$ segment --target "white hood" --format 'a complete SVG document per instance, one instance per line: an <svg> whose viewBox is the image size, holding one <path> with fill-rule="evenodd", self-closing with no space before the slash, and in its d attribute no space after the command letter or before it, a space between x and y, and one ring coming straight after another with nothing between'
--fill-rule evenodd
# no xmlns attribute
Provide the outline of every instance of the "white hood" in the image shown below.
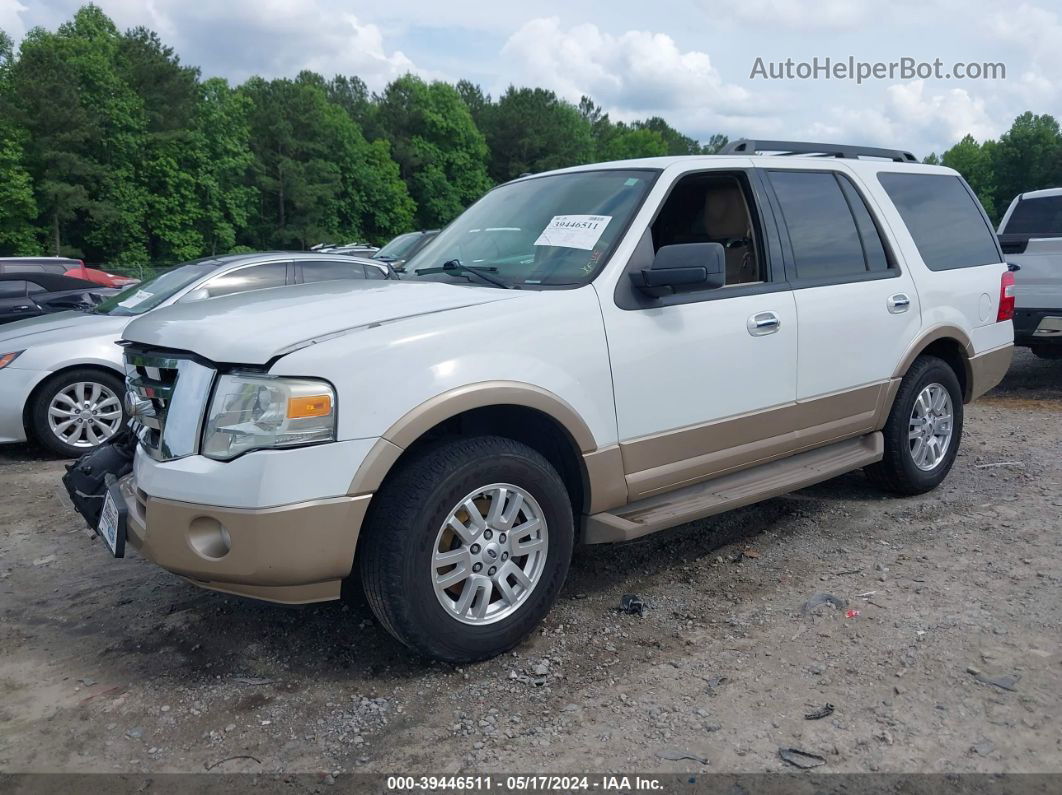
<svg viewBox="0 0 1062 795"><path fill-rule="evenodd" d="M410 282L367 280L338 280L260 290L169 306L150 312L132 322L125 331L125 339L155 346L194 352L217 363L264 364L272 359L322 338L363 327L519 297L518 291L430 282Z"/></svg>

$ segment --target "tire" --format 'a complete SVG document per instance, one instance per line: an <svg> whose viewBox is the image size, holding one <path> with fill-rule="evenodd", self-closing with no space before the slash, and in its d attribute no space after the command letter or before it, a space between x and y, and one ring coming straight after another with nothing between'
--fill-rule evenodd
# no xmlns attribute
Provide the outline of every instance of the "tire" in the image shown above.
<svg viewBox="0 0 1062 795"><path fill-rule="evenodd" d="M62 372L47 380L36 392L29 412L30 432L36 442L51 452L63 457L72 458L81 456L109 440L124 427L127 419L124 406L125 384L119 375L103 370L91 368L79 368ZM64 415L76 421L63 432L57 430L66 422ZM80 395L89 406L76 406ZM83 408L90 413L78 416ZM70 412L58 416L55 412Z"/></svg>
<svg viewBox="0 0 1062 795"><path fill-rule="evenodd" d="M1058 360L1062 359L1062 348L1033 347L1029 350L1038 358L1046 360Z"/></svg>
<svg viewBox="0 0 1062 795"><path fill-rule="evenodd" d="M884 429L884 459L865 470L870 480L883 489L901 495L916 495L931 491L943 481L953 465L961 439L963 423L962 393L956 374L946 362L934 356L927 355L918 358L903 378ZM927 426L915 416L916 404L925 393L938 397L941 386L946 393L951 412L951 433L946 444L942 444L938 435L944 426L939 418L930 417ZM921 431L923 447L918 447L918 439L910 438L913 431ZM939 459L936 454L941 446L945 449ZM921 414L926 409L923 402L918 409ZM936 437L936 441L928 445L925 440Z"/></svg>
<svg viewBox="0 0 1062 795"><path fill-rule="evenodd" d="M358 563L368 603L378 619L396 639L422 655L455 664L491 658L517 645L533 631L554 604L568 571L575 537L570 497L556 469L538 452L506 437L483 436L441 442L413 455L373 498L359 546ZM496 504L508 511L522 505L506 526L506 515L492 518L491 506ZM435 564L433 557L438 549L461 561L453 564ZM470 502L486 525L476 529L473 515L462 507ZM436 582L452 575L457 579L447 590ZM492 567L496 569L488 592L482 584ZM496 580L504 576L509 598L504 598ZM516 579L514 568L522 570L530 589ZM524 533L538 515L540 530ZM519 556L518 551L535 543L534 550ZM462 596L470 599L461 618ZM450 529L460 524L462 535Z"/></svg>

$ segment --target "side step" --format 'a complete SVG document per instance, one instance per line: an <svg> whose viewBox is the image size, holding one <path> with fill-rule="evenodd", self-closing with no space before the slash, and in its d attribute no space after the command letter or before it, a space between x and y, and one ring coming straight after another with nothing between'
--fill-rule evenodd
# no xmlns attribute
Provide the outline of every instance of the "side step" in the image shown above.
<svg viewBox="0 0 1062 795"><path fill-rule="evenodd" d="M814 484L879 461L883 458L883 437L880 431L862 437L842 441L783 459L641 500L610 513L600 513L587 516L583 541L588 544L611 543L632 540L654 532L777 496Z"/></svg>

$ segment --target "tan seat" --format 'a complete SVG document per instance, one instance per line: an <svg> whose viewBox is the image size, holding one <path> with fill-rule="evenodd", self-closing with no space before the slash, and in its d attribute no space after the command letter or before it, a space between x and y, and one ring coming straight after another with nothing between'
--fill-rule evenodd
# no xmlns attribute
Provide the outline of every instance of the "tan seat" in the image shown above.
<svg viewBox="0 0 1062 795"><path fill-rule="evenodd" d="M703 223L710 239L719 242L733 241L726 249L726 285L754 282L763 280L757 269L752 243L752 230L747 208L741 189L735 182L718 182L707 192L703 212Z"/></svg>

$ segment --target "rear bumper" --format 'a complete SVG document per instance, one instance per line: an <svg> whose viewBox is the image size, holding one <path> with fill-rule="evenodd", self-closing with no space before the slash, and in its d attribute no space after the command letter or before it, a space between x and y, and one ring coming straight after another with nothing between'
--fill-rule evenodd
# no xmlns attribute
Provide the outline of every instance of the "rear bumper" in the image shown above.
<svg viewBox="0 0 1062 795"><path fill-rule="evenodd" d="M371 495L335 497L268 508L228 508L150 497L137 488L133 474L120 480L120 489L128 507L128 541L142 556L204 588L271 601L295 604L339 599L342 580L350 574L359 532Z"/></svg>
<svg viewBox="0 0 1062 795"><path fill-rule="evenodd" d="M1015 344L1030 347L1062 347L1062 308L1046 309L1029 309L1021 308L1014 311Z"/></svg>
<svg viewBox="0 0 1062 795"><path fill-rule="evenodd" d="M971 357L969 361L970 369L967 402L971 401L982 395L1000 383L1009 369L1013 358L1013 345L1007 344Z"/></svg>

